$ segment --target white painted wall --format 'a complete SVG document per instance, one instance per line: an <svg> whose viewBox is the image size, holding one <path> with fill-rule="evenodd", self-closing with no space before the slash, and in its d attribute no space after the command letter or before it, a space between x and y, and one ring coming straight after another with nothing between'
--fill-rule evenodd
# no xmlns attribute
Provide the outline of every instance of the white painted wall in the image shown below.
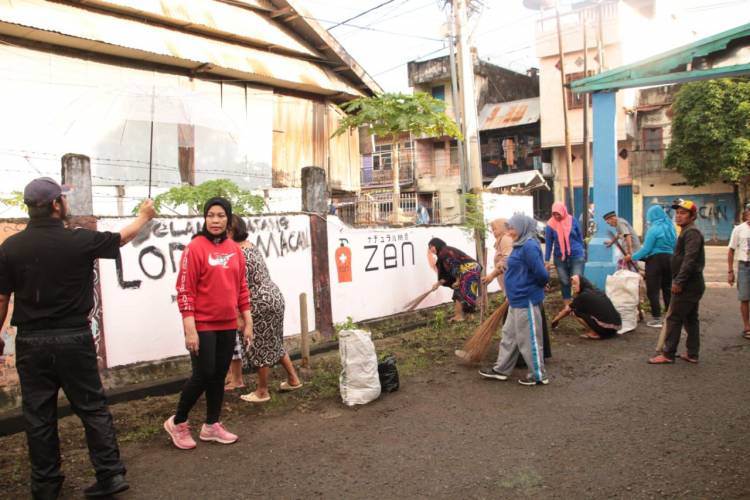
<svg viewBox="0 0 750 500"><path fill-rule="evenodd" d="M175 246L187 244L202 219L198 218L158 219L146 236L122 248L122 277L118 279L115 261L100 260L102 294L107 361L110 367L186 354L180 315L173 298L181 250ZM286 302L284 335L299 334L299 294L305 292L308 297L308 313L310 324L314 325L315 317L312 296L312 277L309 220L305 215L271 215L247 218L251 242L259 246L264 252L271 277L281 289ZM132 219L103 218L97 223L100 230L117 231ZM123 282L139 281L138 286L124 287ZM188 234L180 235L176 233L187 230ZM165 257L162 262L157 253Z"/></svg>
<svg viewBox="0 0 750 500"><path fill-rule="evenodd" d="M427 290L437 279L437 275L430 267L427 260L428 241L434 237L441 238L449 245L460 249L472 257L476 257L475 244L470 232L458 226L421 226L405 228L381 228L359 229L348 226L335 217L328 217L329 262L333 319L335 323L345 322L348 316L357 321L387 316L402 312L405 304ZM524 213L533 217L533 200L531 196L518 196L483 193L485 215L488 221L500 217L510 218L514 213ZM351 253L352 282L340 282L335 253L343 244ZM420 303L420 309L451 301L452 291L444 286ZM494 252L494 239L489 232L487 236L488 267L491 272ZM499 288L494 282L488 290L495 291Z"/></svg>
<svg viewBox="0 0 750 500"><path fill-rule="evenodd" d="M425 226L405 228L384 228L356 229L344 224L336 217L328 217L328 230L329 260L333 321L339 323L346 321L348 316L357 321L387 316L403 312L405 304L430 288L437 280L437 275L430 267L427 260L428 241L434 237L441 238L449 245L460 249L472 257L476 256L474 244L467 231L455 226ZM351 250L352 282L339 282L336 259L336 250L343 244ZM451 301L452 291L446 287L441 287L420 304L420 309Z"/></svg>

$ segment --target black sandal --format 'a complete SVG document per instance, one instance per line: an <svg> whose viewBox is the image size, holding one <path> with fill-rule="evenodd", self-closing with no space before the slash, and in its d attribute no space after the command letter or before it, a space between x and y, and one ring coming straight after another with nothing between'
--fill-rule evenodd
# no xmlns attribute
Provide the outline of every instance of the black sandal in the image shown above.
<svg viewBox="0 0 750 500"><path fill-rule="evenodd" d="M750 340L750 330L745 330L744 332L743 330L742 337L749 340Z"/></svg>

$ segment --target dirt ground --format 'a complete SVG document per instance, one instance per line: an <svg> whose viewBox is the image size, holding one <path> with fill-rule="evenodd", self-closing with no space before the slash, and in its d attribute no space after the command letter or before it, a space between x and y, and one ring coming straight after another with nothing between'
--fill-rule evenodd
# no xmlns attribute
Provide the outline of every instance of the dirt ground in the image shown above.
<svg viewBox="0 0 750 500"><path fill-rule="evenodd" d="M654 346L658 330L645 327L612 340L596 342L579 339L577 326L568 324L553 333L553 357L548 363L550 386L527 388L515 383L483 380L473 368L458 363L452 353L472 331L469 326L448 328L439 316L425 329L379 342L379 350L398 354L402 375L402 389L364 407L346 408L337 397L335 354L319 361L315 371L306 374L309 388L293 396L275 394L271 407L250 407L230 393L223 421L242 438L232 446L201 444L192 452L174 449L159 426L174 405L175 396L121 404L113 406L132 490L118 498L426 498L661 498L750 498L750 435L746 429L750 407L750 379L745 376L750 358L750 342L741 338L735 291L724 288L710 288L702 305L703 342L700 365L649 366L645 363ZM73 417L62 421L66 497L77 497L93 477L83 445L82 429ZM28 472L22 435L0 439L0 488L10 499L26 493ZM192 417L197 425L202 409Z"/></svg>

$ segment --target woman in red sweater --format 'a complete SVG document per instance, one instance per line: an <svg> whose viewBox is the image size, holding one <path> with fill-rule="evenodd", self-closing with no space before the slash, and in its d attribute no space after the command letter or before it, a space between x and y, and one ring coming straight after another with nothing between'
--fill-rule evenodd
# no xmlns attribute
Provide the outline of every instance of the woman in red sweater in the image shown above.
<svg viewBox="0 0 750 500"><path fill-rule="evenodd" d="M183 252L177 282L177 303L183 318L186 346L191 355L192 375L183 388L175 415L165 421L164 426L175 446L181 449L192 449L196 446L187 421L189 411L205 391L207 410L206 419L199 436L202 441L211 441L227 444L234 443L239 437L226 430L219 420L224 394L224 380L232 358L238 322L237 315L238 309L244 318L243 337L248 345L252 339L252 320L250 310L250 299L245 272L245 257L238 245L226 235L232 215L231 203L224 198L216 197L207 201L204 207L204 225Z"/></svg>

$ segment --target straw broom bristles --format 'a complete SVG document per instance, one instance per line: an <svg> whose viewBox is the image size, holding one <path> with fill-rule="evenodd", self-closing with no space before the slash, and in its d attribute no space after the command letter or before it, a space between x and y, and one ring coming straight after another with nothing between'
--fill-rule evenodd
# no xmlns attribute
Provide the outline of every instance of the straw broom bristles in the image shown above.
<svg viewBox="0 0 750 500"><path fill-rule="evenodd" d="M462 350L458 350L454 353L465 362L480 362L484 357L495 333L498 329L509 307L507 299L476 329L475 333L465 342Z"/></svg>
<svg viewBox="0 0 750 500"><path fill-rule="evenodd" d="M411 301L407 303L404 309L406 311L412 311L429 295L435 290L431 288L428 291L420 295Z"/></svg>

